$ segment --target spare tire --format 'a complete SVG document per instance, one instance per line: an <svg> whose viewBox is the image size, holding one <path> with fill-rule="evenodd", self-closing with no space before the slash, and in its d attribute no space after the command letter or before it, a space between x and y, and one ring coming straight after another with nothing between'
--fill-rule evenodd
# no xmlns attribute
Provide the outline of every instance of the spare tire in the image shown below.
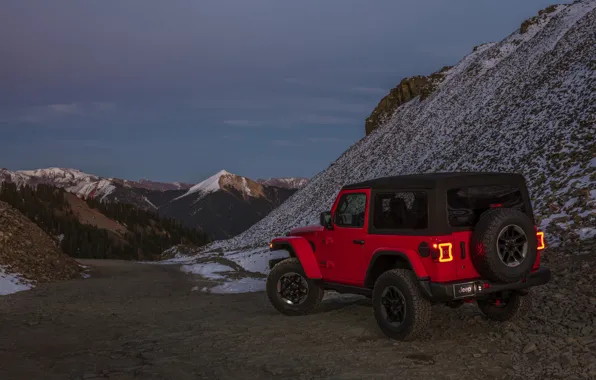
<svg viewBox="0 0 596 380"><path fill-rule="evenodd" d="M537 240L533 221L524 213L514 209L500 208L487 211L481 216L472 236L470 249L472 262L480 275L489 280L504 283L510 283L519 281L530 273L537 256Z"/></svg>

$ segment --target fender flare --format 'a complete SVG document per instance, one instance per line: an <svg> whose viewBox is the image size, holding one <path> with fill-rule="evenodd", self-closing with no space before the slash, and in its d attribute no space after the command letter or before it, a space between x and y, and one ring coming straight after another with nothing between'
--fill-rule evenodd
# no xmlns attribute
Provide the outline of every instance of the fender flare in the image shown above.
<svg viewBox="0 0 596 380"><path fill-rule="evenodd" d="M322 279L322 275L311 245L307 239L297 236L290 236L288 237L282 237L273 239L271 243L271 250L286 249L290 252L290 256L298 258L302 266L306 276L310 279Z"/></svg>
<svg viewBox="0 0 596 380"><path fill-rule="evenodd" d="M380 248L373 253L366 272L365 280L365 284L372 286L375 284L370 284L372 272L376 262L381 257L392 256L397 257L407 262L410 267L419 279L424 279L429 277L420 257L414 250L404 249L394 250L396 249Z"/></svg>

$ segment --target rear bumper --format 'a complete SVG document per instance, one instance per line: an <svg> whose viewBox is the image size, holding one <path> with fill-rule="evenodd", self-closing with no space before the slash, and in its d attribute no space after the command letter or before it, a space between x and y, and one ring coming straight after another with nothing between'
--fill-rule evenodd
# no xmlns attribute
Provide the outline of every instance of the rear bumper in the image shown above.
<svg viewBox="0 0 596 380"><path fill-rule="evenodd" d="M482 298L496 292L512 290L521 290L548 283L551 278L551 272L549 268L541 267L523 280L513 283L504 284L500 283L495 283L479 279L465 282L447 283L435 283L428 280L420 280L420 284L424 294L430 299L434 301L446 301L463 300L473 298Z"/></svg>

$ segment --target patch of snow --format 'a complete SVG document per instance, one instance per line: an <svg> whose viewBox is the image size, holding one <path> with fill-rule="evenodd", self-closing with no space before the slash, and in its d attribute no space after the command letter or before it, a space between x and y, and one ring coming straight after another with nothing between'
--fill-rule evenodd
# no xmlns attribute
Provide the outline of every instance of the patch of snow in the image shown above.
<svg viewBox="0 0 596 380"><path fill-rule="evenodd" d="M269 274L269 260L284 258L290 257L290 253L285 250L281 250L271 251L267 248L258 248L258 249L243 251L234 251L227 253L225 253L223 257L236 263L248 271L261 273L265 274Z"/></svg>
<svg viewBox="0 0 596 380"><path fill-rule="evenodd" d="M251 191L247 183L247 181L245 177L242 177L242 184L244 192L249 196L253 196L252 195Z"/></svg>
<svg viewBox="0 0 596 380"><path fill-rule="evenodd" d="M143 196L143 198L149 205L155 209L159 208L153 204L146 196Z"/></svg>
<svg viewBox="0 0 596 380"><path fill-rule="evenodd" d="M324 297L323 296L323 301L327 301L331 300L335 302L344 303L352 303L366 298L367 297L358 295L350 294L344 294L333 291L326 291Z"/></svg>
<svg viewBox="0 0 596 380"><path fill-rule="evenodd" d="M592 239L596 238L596 228L592 227L587 227L585 228L581 228L579 231L579 239L582 240Z"/></svg>
<svg viewBox="0 0 596 380"><path fill-rule="evenodd" d="M259 279L247 277L234 280L228 281L216 286L209 289L205 289L204 291L211 293L221 294L238 293L257 292L265 290L266 283L266 279Z"/></svg>
<svg viewBox="0 0 596 380"><path fill-rule="evenodd" d="M84 198L85 199L91 197L102 201L116 189L111 180L106 179L102 179L98 181L83 181L78 183L65 189L69 192L75 194L80 198Z"/></svg>
<svg viewBox="0 0 596 380"><path fill-rule="evenodd" d="M222 279L226 277L219 273L234 271L234 269L228 266L217 263L209 262L211 263L205 263L185 265L181 266L181 270L186 273L190 273L199 275L208 279Z"/></svg>
<svg viewBox="0 0 596 380"><path fill-rule="evenodd" d="M28 290L34 287L30 282L22 278L20 275L12 273L7 272L4 268L0 266L0 295L5 295L27 290Z"/></svg>

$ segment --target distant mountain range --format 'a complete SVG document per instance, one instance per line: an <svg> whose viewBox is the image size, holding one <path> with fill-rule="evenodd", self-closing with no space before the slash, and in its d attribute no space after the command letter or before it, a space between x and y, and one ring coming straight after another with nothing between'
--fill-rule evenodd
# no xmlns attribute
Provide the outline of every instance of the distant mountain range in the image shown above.
<svg viewBox="0 0 596 380"><path fill-rule="evenodd" d="M223 170L196 185L178 182L171 183L157 182L147 180L133 181L114 178L106 178L82 172L76 169L54 168L14 171L0 168L0 182L12 182L18 185L28 185L47 184L62 188L80 198L98 200L104 202L120 202L134 205L142 209L155 211L161 215L182 221L186 227L199 228L215 239L231 237L243 231L261 219L287 199L296 191L309 183L307 178L274 178L254 180L233 174Z"/></svg>

